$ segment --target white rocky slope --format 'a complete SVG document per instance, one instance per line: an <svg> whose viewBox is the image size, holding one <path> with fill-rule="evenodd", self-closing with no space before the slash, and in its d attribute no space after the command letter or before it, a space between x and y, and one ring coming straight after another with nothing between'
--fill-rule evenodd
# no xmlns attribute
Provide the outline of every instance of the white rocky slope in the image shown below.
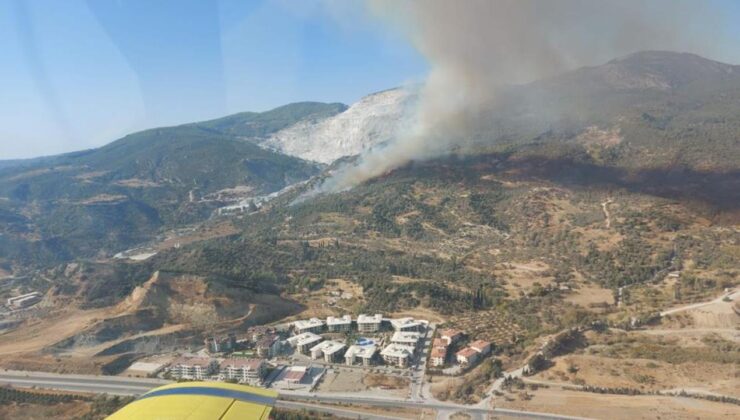
<svg viewBox="0 0 740 420"><path fill-rule="evenodd" d="M367 149L392 139L400 127L413 99L413 95L404 89L393 89L366 96L343 112L323 120L315 121L303 121L277 132L260 144L283 153L305 159L328 164L339 158L358 154Z"/></svg>

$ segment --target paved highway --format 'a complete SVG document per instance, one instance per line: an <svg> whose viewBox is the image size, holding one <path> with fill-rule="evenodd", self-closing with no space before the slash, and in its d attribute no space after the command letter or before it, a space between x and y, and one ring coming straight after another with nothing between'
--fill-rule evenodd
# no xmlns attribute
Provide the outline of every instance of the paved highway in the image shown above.
<svg viewBox="0 0 740 420"><path fill-rule="evenodd" d="M312 409L346 416L351 413L352 417L362 414L362 418L368 418L376 420L394 419L390 416L372 415L357 412L348 407L329 407L316 405L322 403L345 404L358 404L377 407L396 407L429 408L444 412L464 411L479 419L486 418L491 414L499 414L517 417L546 420L561 419L573 420L578 418L551 414L512 410L497 408L493 410L449 403L428 401L416 401L388 398L369 397L281 392L277 407ZM0 385L10 385L20 387L30 387L92 393L105 393L115 395L139 395L153 388L170 382L164 380L137 378L126 378L110 376L76 375L69 375L35 372L0 371Z"/></svg>

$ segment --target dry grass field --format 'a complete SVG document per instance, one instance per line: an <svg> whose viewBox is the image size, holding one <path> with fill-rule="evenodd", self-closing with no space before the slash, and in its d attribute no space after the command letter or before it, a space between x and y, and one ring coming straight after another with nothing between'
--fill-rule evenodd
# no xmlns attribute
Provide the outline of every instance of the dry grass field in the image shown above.
<svg viewBox="0 0 740 420"><path fill-rule="evenodd" d="M592 418L616 420L651 419L735 419L740 417L740 406L713 402L689 398L654 396L641 396L607 395L575 391L569 391L551 388L541 388L534 391L530 390L526 391L527 396L517 393L507 398L497 398L496 407L545 412L557 414Z"/></svg>

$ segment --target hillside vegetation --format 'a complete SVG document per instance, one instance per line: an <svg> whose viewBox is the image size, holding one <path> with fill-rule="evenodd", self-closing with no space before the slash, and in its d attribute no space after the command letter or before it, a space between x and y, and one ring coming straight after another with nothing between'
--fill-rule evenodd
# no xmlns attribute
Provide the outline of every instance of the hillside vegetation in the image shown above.
<svg viewBox="0 0 740 420"><path fill-rule="evenodd" d="M167 346L195 342L206 331L270 321L304 310L321 315L351 312L413 313L463 326L484 319L480 334L493 338L513 360L524 357L538 339L566 328L600 323L625 328L669 306L706 299L737 283L740 272L740 175L738 137L740 130L740 70L687 54L643 53L509 90L487 127L454 155L409 164L341 193L305 195L331 174L312 163L263 149L242 137L263 135L289 126L285 114L299 122L343 112L339 105L298 104L259 118L252 114L132 135L97 150L0 168L0 269L18 275L18 267L37 267L6 283L3 294L36 289L46 292L38 320L46 321L82 311L90 322L43 347L52 354L87 346L106 355L137 355L164 326L175 325L182 330L167 331ZM155 236L162 228L197 222L192 229L205 232L228 223L228 229L158 248L158 254L139 262L106 259L116 248ZM249 195L270 192L307 179L261 207L253 206L230 216L211 213L240 185ZM328 289L353 292L350 302L327 303ZM23 327L9 333L21 343Z"/></svg>
<svg viewBox="0 0 740 420"><path fill-rule="evenodd" d="M108 255L153 238L163 228L183 225L204 220L217 208L244 196L258 196L276 191L317 174L320 168L315 164L264 149L254 144L196 126L180 126L150 130L130 135L99 149L41 160L37 163L0 169L0 218L3 222L0 240L0 253L8 262L23 265L48 265L76 258Z"/></svg>

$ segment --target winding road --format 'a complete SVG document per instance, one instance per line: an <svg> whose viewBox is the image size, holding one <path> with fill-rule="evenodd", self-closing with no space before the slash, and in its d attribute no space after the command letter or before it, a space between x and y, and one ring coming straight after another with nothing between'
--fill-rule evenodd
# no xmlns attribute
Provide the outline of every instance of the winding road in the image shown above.
<svg viewBox="0 0 740 420"><path fill-rule="evenodd" d="M611 220L610 213L608 209L608 205L612 203L612 199L610 198L606 201L601 203L602 208L605 218L605 226L608 230L611 226Z"/></svg>
<svg viewBox="0 0 740 420"><path fill-rule="evenodd" d="M720 296L715 299L710 301L691 304L667 310L660 312L660 316L662 317L680 312L686 311L699 308L713 304L722 302L726 299L729 299L731 301L735 301L740 295L740 290L731 290L724 293Z"/></svg>

